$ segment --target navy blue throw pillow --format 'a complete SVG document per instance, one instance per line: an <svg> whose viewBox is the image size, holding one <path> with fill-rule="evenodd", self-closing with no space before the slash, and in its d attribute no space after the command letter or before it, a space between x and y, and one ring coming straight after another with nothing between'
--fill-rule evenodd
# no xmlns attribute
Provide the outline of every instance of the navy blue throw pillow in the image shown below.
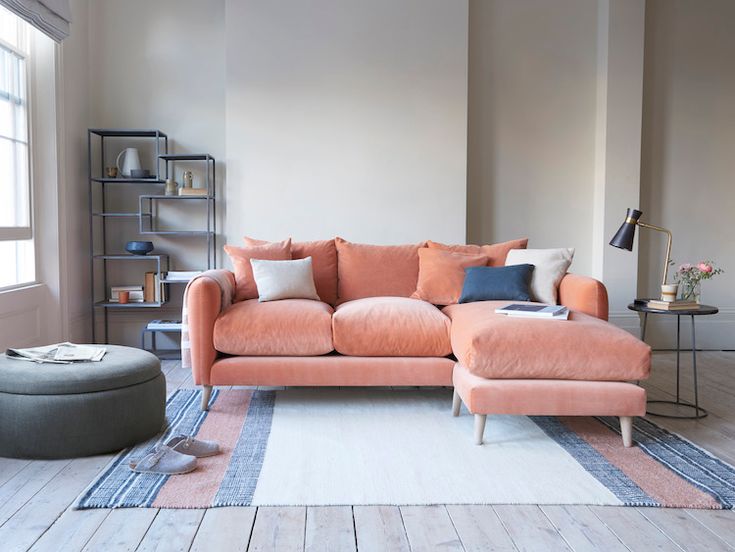
<svg viewBox="0 0 735 552"><path fill-rule="evenodd" d="M465 269L465 278L459 303L466 303L478 301L499 300L531 301L530 284L534 266L530 264L521 264L512 266L498 267L470 267Z"/></svg>

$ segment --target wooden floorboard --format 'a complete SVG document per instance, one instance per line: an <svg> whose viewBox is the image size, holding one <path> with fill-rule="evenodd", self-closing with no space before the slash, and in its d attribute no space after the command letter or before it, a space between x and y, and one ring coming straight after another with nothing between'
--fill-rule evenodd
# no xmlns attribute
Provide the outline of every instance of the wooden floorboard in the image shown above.
<svg viewBox="0 0 735 552"><path fill-rule="evenodd" d="M416 552L422 552L438 550L459 551L463 549L460 539L445 506L404 506L400 508L411 551Z"/></svg>
<svg viewBox="0 0 735 552"><path fill-rule="evenodd" d="M366 552L387 550L400 552L438 550L474 551L567 550L643 551L656 550L735 550L735 511L575 506L528 506L498 505L303 507L221 508L207 510L107 509L76 511L69 508L76 496L108 462L109 456L74 460L38 461L0 459L0 551L44 550L122 552L141 550L243 551L338 550ZM672 420L650 416L652 422L680 434L731 463L735 463L735 352L700 352L698 357L700 402L711 414L703 420ZM643 383L652 398L671 398L675 390L675 354L654 352L654 367L651 379ZM168 393L193 385L190 371L182 368L179 361L164 361ZM692 382L689 355L682 355L681 390L685 397L690 397Z"/></svg>
<svg viewBox="0 0 735 552"><path fill-rule="evenodd" d="M158 509L150 508L124 508L112 510L88 541L83 549L84 552L131 552L136 550L158 513Z"/></svg>
<svg viewBox="0 0 735 552"><path fill-rule="evenodd" d="M356 552L355 530L351 506L322 506L307 508L306 517L305 540L305 552Z"/></svg>
<svg viewBox="0 0 735 552"><path fill-rule="evenodd" d="M397 506L355 506L353 510L357 547L360 552L380 552L388 550L396 552L406 552L410 550L400 511Z"/></svg>
<svg viewBox="0 0 735 552"><path fill-rule="evenodd" d="M281 551L286 552L303 552L305 541L306 507L260 507L257 511L250 541L249 552Z"/></svg>
<svg viewBox="0 0 735 552"><path fill-rule="evenodd" d="M494 509L519 551L555 550L559 551L570 550L568 544L539 507L534 505L497 505Z"/></svg>

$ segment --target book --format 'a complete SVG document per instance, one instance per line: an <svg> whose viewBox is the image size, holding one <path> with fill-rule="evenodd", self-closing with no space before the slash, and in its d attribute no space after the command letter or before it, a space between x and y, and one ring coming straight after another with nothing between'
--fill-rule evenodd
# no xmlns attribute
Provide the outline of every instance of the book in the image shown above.
<svg viewBox="0 0 735 552"><path fill-rule="evenodd" d="M188 282L194 278L202 273L202 271L170 271L164 275L163 283L184 282Z"/></svg>
<svg viewBox="0 0 735 552"><path fill-rule="evenodd" d="M207 196L209 191L205 188L185 188L181 187L178 191L179 196Z"/></svg>
<svg viewBox="0 0 735 552"><path fill-rule="evenodd" d="M146 272L144 278L144 302L155 302L155 272Z"/></svg>
<svg viewBox="0 0 735 552"><path fill-rule="evenodd" d="M147 324L146 328L150 330L169 331L181 331L182 327L182 324L181 320L152 320Z"/></svg>
<svg viewBox="0 0 735 552"><path fill-rule="evenodd" d="M568 308L560 305L543 305L515 304L511 304L506 306L495 309L495 313L515 317L538 318L544 319L563 320L568 320L569 311Z"/></svg>
<svg viewBox="0 0 735 552"><path fill-rule="evenodd" d="M653 309L674 311L672 310L694 310L699 308L700 306L696 301L676 301L670 302L652 299L647 301L647 306Z"/></svg>

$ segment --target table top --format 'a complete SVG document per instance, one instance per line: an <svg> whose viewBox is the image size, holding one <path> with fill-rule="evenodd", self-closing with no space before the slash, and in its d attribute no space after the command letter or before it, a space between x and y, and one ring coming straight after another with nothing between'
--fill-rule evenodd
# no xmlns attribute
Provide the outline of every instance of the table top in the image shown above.
<svg viewBox="0 0 735 552"><path fill-rule="evenodd" d="M691 309L663 310L649 307L641 304L632 303L628 305L628 309L633 311L653 314L676 315L694 316L701 315L710 315L718 313L719 311L718 307L707 305L699 305L699 308Z"/></svg>

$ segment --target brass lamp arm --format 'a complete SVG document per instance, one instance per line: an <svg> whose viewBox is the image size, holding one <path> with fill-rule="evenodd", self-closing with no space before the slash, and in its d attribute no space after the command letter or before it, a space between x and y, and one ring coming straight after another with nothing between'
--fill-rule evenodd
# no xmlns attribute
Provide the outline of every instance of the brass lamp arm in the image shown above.
<svg viewBox="0 0 735 552"><path fill-rule="evenodd" d="M666 255L664 263L662 285L666 285L667 281L668 271L670 260L672 244L672 233L667 229L639 221L637 223L638 226L658 231L667 234L667 244Z"/></svg>

